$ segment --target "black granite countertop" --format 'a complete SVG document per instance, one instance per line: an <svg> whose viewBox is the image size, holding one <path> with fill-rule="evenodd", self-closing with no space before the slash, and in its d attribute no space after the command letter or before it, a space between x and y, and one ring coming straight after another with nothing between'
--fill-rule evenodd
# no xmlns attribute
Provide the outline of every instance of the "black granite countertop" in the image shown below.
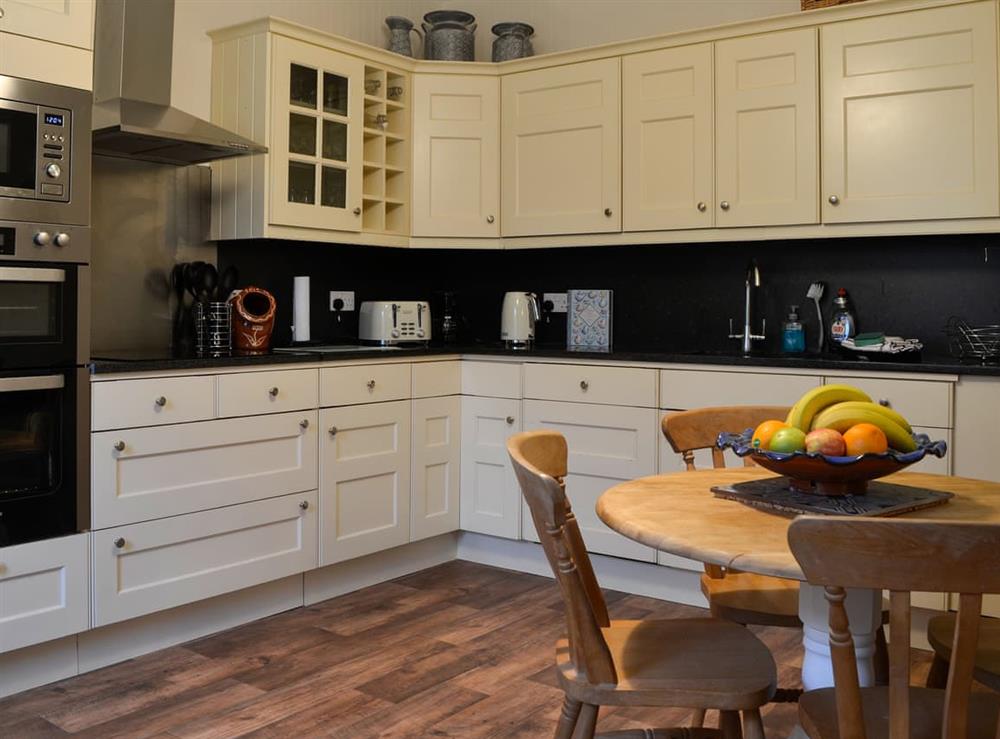
<svg viewBox="0 0 1000 739"><path fill-rule="evenodd" d="M216 357L170 356L165 352L111 352L93 360L90 366L93 374L102 374L165 371L315 362L331 362L373 358L406 360L411 358L460 354L471 355L545 358L674 364L696 364L741 367L767 367L789 369L831 370L1000 376L1000 364L984 365L969 363L947 356L922 356L921 361L895 362L848 358L838 355L755 355L744 357L733 353L689 351L625 350L608 353L571 352L560 346L541 346L528 350L513 350L492 344L479 344L407 348L391 351L363 348L332 353L318 353L305 348L291 352L275 352L261 355Z"/></svg>

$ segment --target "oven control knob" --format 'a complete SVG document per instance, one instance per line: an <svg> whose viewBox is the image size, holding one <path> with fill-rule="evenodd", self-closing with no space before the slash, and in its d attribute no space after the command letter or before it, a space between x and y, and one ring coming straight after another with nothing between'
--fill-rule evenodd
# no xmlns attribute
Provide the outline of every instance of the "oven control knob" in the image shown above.
<svg viewBox="0 0 1000 739"><path fill-rule="evenodd" d="M391 336L394 338L399 338L400 334L400 333L399 329L392 329L391 332Z"/></svg>
<svg viewBox="0 0 1000 739"><path fill-rule="evenodd" d="M39 246L48 246L51 242L51 236L49 232L45 231L40 231L35 234L33 238L34 243Z"/></svg>
<svg viewBox="0 0 1000 739"><path fill-rule="evenodd" d="M61 168L58 164L54 163L49 163L46 167L45 171L48 177L53 178L58 178L61 174Z"/></svg>
<svg viewBox="0 0 1000 739"><path fill-rule="evenodd" d="M54 241L55 245L59 247L67 247L70 243L70 235L66 233L59 233L55 236Z"/></svg>

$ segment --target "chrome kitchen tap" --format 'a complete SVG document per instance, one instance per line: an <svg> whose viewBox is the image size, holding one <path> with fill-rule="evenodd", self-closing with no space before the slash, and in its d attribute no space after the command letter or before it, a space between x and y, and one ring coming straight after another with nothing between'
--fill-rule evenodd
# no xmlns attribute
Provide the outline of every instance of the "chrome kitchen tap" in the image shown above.
<svg viewBox="0 0 1000 739"><path fill-rule="evenodd" d="M731 317L729 321L729 339L742 339L742 354L750 355L753 341L764 341L766 331L766 319L762 319L761 334L753 334L751 327L751 294L752 288L759 288L761 283L759 269L755 260L751 259L747 269L745 285L744 327L742 333L738 334L733 333L733 322Z"/></svg>

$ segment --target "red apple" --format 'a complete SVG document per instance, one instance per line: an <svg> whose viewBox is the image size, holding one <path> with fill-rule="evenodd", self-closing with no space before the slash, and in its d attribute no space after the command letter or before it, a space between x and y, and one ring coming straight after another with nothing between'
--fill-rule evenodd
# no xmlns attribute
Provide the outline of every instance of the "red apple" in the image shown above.
<svg viewBox="0 0 1000 739"><path fill-rule="evenodd" d="M811 431L805 438L805 447L807 452L814 453L818 453L829 456L843 456L846 452L846 444L842 434L833 429L823 428Z"/></svg>

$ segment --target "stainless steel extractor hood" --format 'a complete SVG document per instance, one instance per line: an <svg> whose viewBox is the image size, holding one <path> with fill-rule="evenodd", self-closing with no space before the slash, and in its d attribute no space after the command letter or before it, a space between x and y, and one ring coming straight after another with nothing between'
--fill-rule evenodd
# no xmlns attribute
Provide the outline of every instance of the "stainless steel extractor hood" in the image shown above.
<svg viewBox="0 0 1000 739"><path fill-rule="evenodd" d="M98 0L95 27L93 154L180 165L196 164L230 157L267 152L267 147L171 106L171 84L174 16L174 0Z"/></svg>

